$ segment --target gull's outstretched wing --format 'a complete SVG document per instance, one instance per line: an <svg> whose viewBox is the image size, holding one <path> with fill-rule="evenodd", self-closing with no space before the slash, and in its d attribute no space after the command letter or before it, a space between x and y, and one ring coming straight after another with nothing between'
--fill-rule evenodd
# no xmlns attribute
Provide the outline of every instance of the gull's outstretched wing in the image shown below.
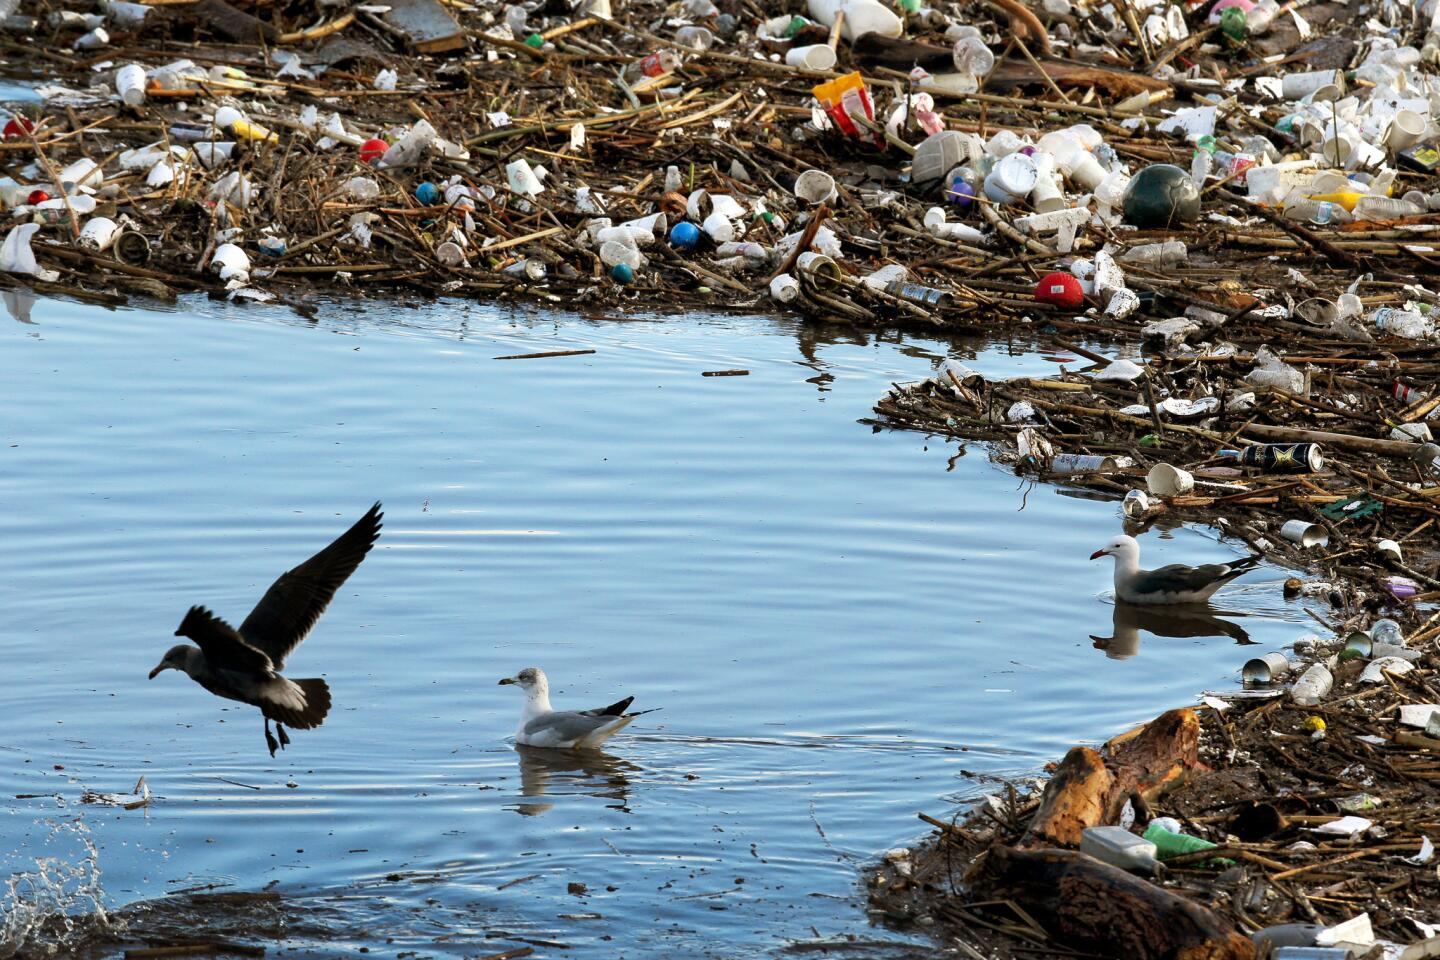
<svg viewBox="0 0 1440 960"><path fill-rule="evenodd" d="M273 670L272 661L266 653L246 643L233 627L204 607L192 606L175 632L175 636L183 636L195 642L205 654L205 659L212 668L247 674L266 674Z"/></svg>
<svg viewBox="0 0 1440 960"><path fill-rule="evenodd" d="M382 516L381 505L378 501L362 518L332 543L298 566L282 574L275 582L241 625L238 631L247 643L265 652L278 670L282 669L288 656L307 636L339 588L363 560L380 534Z"/></svg>

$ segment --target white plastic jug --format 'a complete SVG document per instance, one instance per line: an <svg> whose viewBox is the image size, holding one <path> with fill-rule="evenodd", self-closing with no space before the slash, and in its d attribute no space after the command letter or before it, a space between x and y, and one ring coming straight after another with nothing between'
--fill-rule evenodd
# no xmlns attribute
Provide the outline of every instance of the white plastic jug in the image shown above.
<svg viewBox="0 0 1440 960"><path fill-rule="evenodd" d="M858 37L866 33L875 32L887 37L898 38L903 35L903 22L896 14L876 0L809 0L808 7L811 17L827 27L833 25L837 14L843 10L845 17L842 33L843 39L852 42Z"/></svg>

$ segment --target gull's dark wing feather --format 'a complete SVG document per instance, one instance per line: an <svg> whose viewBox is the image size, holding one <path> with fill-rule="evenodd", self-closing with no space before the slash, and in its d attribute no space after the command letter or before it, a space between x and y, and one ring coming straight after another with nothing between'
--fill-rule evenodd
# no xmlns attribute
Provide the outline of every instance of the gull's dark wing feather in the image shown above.
<svg viewBox="0 0 1440 960"><path fill-rule="evenodd" d="M631 696L605 707L579 712L580 716L591 717L618 717L623 715L625 711L633 701L635 697Z"/></svg>
<svg viewBox="0 0 1440 960"><path fill-rule="evenodd" d="M1174 564L1147 571L1140 571L1131 588L1138 594L1189 593L1197 592L1217 583L1224 583L1249 571L1258 561L1258 557L1249 557L1229 564L1207 564L1193 567L1181 564Z"/></svg>
<svg viewBox="0 0 1440 960"><path fill-rule="evenodd" d="M360 564L380 534L382 516L381 505L378 501L365 515L336 540L303 563L280 576L241 625L239 632L246 642L264 651L274 663L277 670L282 668L290 653L304 640L326 608L338 589Z"/></svg>
<svg viewBox="0 0 1440 960"><path fill-rule="evenodd" d="M246 643L233 627L204 607L192 606L174 633L194 641L200 648L210 666L218 670L228 670L245 674L265 674L274 670L271 658L264 652Z"/></svg>

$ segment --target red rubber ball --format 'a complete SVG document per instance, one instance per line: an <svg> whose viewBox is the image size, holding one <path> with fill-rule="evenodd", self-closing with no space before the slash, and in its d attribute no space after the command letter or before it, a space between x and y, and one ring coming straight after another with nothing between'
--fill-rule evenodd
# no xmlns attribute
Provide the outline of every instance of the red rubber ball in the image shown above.
<svg viewBox="0 0 1440 960"><path fill-rule="evenodd" d="M28 119L19 115L15 115L4 126L2 136L6 139L17 139L25 137L34 130L34 124Z"/></svg>
<svg viewBox="0 0 1440 960"><path fill-rule="evenodd" d="M361 144L359 148L359 158L366 163L373 163L381 158L390 146L383 139L373 138Z"/></svg>
<svg viewBox="0 0 1440 960"><path fill-rule="evenodd" d="M1083 302L1083 291L1080 281L1071 274L1064 272L1054 272L1043 277L1037 285L1034 294L1036 300L1068 309L1078 308Z"/></svg>
<svg viewBox="0 0 1440 960"><path fill-rule="evenodd" d="M36 189L29 193L27 200L28 205L37 205L50 199L48 192L42 189Z"/></svg>

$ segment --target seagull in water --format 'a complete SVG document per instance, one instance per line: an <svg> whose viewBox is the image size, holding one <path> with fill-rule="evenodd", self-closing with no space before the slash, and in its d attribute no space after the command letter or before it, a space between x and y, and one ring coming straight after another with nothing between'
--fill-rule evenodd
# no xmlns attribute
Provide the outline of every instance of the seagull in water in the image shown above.
<svg viewBox="0 0 1440 960"><path fill-rule="evenodd" d="M191 606L174 635L192 639L197 646L182 644L172 647L148 676L153 679L165 669L179 669L214 695L257 706L262 712L266 740L271 756L290 742L284 728L311 729L322 724L331 706L331 695L324 679L291 680L279 675L289 654L305 639L337 591L365 557L379 535L383 515L379 501L364 516L336 540L308 560L278 578L237 630L202 606ZM269 730L273 719L279 736L278 742Z"/></svg>
<svg viewBox="0 0 1440 960"><path fill-rule="evenodd" d="M1114 583L1116 595L1120 600L1137 604L1173 604L1204 603L1223 585L1253 569L1262 557L1254 555L1226 564L1207 564L1196 567L1180 564L1169 565L1153 570L1144 570L1139 567L1140 546L1134 537L1122 534L1091 555L1092 560L1108 555L1114 558Z"/></svg>
<svg viewBox="0 0 1440 960"><path fill-rule="evenodd" d="M526 667L513 676L498 680L499 685L519 685L526 695L516 736L517 743L524 746L567 749L595 748L639 716L654 710L625 714L625 710L634 700L631 696L606 707L584 711L556 711L550 705L548 678L539 667Z"/></svg>

